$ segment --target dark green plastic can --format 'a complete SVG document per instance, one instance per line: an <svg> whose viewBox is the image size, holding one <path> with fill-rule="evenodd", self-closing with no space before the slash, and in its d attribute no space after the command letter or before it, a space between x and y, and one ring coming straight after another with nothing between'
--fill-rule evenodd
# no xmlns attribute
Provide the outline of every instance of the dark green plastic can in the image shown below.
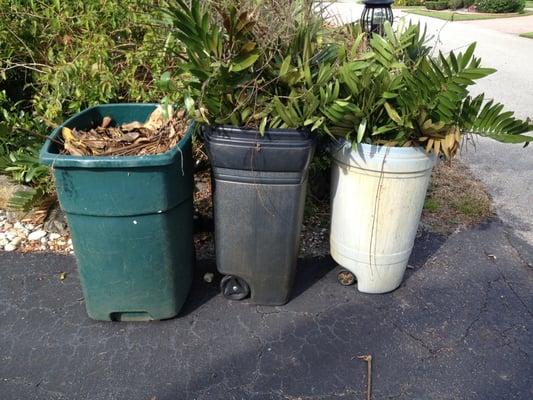
<svg viewBox="0 0 533 400"><path fill-rule="evenodd" d="M192 192L192 161L191 140L193 125L176 147L162 154L145 156L85 157L59 154L58 145L51 140L47 140L40 153L41 162L52 167L60 204L68 220L87 310L90 317L99 320L157 320L170 318L178 314L189 292L194 264ZM73 116L52 132L51 139L61 138L62 127L85 129L98 125L105 116L110 116L116 125L136 121L144 122L157 105L153 104L109 104L92 107Z"/></svg>

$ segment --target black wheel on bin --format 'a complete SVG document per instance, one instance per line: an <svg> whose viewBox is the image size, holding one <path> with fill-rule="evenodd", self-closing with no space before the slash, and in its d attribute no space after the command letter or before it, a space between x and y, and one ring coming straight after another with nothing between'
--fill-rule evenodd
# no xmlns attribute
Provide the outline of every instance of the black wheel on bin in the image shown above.
<svg viewBox="0 0 533 400"><path fill-rule="evenodd" d="M354 284L356 280L355 275L349 271L345 269L343 269L338 273L337 278L339 283L344 286L349 286Z"/></svg>
<svg viewBox="0 0 533 400"><path fill-rule="evenodd" d="M249 296L251 290L245 280L236 276L231 275L227 275L222 278L220 285L222 293L224 297L230 300L241 300Z"/></svg>

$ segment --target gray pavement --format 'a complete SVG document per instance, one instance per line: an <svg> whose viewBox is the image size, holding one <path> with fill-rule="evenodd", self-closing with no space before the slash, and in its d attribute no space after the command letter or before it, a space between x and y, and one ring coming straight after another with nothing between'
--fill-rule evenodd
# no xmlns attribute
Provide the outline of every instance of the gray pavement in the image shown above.
<svg viewBox="0 0 533 400"><path fill-rule="evenodd" d="M533 32L533 15L528 15L530 16L525 16L509 18L491 19L483 20L461 21L461 24L466 24L497 31L507 33L518 34L530 32Z"/></svg>
<svg viewBox="0 0 533 400"><path fill-rule="evenodd" d="M373 358L373 399L532 399L533 393L531 352L533 340L533 283L531 246L522 244L495 221L474 231L458 233L447 239L426 235L418 239L405 282L398 290L386 295L366 295L336 283L336 270L330 259L301 260L292 300L285 307L258 307L240 302L227 302L218 292L216 283L208 284L201 279L203 271L215 269L211 262L200 262L190 297L181 316L172 320L144 323L96 322L86 316L73 257L39 254L0 253L0 396L1 400L36 399L128 399L164 400L185 399L365 399L367 365L353 356L371 354ZM60 272L69 272L63 283L59 277Z"/></svg>
<svg viewBox="0 0 533 400"><path fill-rule="evenodd" d="M444 51L463 48L473 41L477 42L477 54L482 60L483 65L498 69L496 73L478 82L474 89L475 93L485 92L487 96L501 102L522 118L533 117L533 44L533 40L461 23L448 23L430 18L418 18L422 22L426 22L439 41L440 48ZM517 235L533 245L533 155L532 146L524 149L519 145L504 144L478 137L475 141L476 146L463 146L461 157L469 165L476 176L486 184L494 200L496 211L501 219L515 231Z"/></svg>
<svg viewBox="0 0 533 400"><path fill-rule="evenodd" d="M480 81L473 89L474 94L484 92L488 98L493 98L515 112L521 118L533 117L533 44L533 40L501 32L477 25L460 22L448 22L431 18L409 15L411 20L427 24L429 32L434 35L434 40L443 52L463 49L473 42L477 42L476 53L482 60L482 65L498 69L496 73ZM533 155L532 146L524 149L519 145L509 145L478 137L475 141L476 146L463 146L461 157L469 165L476 176L486 184L494 200L496 211L503 222L512 228L516 234L533 246L533 208L531 204L533 199Z"/></svg>

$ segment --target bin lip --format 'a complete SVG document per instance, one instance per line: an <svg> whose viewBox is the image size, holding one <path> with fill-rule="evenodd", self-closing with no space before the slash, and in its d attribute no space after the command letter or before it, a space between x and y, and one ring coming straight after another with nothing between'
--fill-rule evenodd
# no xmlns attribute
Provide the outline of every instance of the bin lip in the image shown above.
<svg viewBox="0 0 533 400"><path fill-rule="evenodd" d="M289 129L285 128L267 129L264 135L260 134L259 130L255 129L249 129L228 125L203 125L200 127L204 140L216 143L226 143L234 145L238 142L244 144L248 144L260 142L266 142L267 145L276 145L300 147L303 145L313 145L316 139L309 130L303 129Z"/></svg>
<svg viewBox="0 0 533 400"><path fill-rule="evenodd" d="M62 154L52 152L52 147L54 144L51 139L56 139L61 133L63 127L72 126L72 122L82 113L88 112L95 109L106 108L112 106L151 106L155 109L160 104L156 103L110 103L90 107L72 116L52 131L46 140L40 151L39 158L41 163L52 167L81 168L113 168L136 167L148 167L169 165L175 162L187 143L191 141L192 136L196 126L195 122L191 120L185 134L176 146L163 153L151 155L129 156L78 156Z"/></svg>

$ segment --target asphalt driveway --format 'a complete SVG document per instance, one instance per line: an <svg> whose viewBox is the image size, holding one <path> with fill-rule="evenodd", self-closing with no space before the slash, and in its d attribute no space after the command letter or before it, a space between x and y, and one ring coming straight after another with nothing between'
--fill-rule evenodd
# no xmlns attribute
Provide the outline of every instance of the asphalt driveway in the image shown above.
<svg viewBox="0 0 533 400"><path fill-rule="evenodd" d="M0 253L0 396L1 400L116 399L174 400L183 399L366 399L366 363L353 357L369 354L373 357L373 399L532 399L533 283L531 248L516 238L496 221L477 230L459 233L447 239L425 234L417 242L405 283L393 293L382 295L365 295L336 283L336 267L329 258L301 260L292 300L285 307L259 307L240 302L228 302L219 294L216 283L208 284L202 280L203 271L215 269L211 261L201 260L190 297L181 316L172 320L144 323L100 322L90 320L86 315L73 257L48 254ZM63 271L69 273L63 282L58 278Z"/></svg>

